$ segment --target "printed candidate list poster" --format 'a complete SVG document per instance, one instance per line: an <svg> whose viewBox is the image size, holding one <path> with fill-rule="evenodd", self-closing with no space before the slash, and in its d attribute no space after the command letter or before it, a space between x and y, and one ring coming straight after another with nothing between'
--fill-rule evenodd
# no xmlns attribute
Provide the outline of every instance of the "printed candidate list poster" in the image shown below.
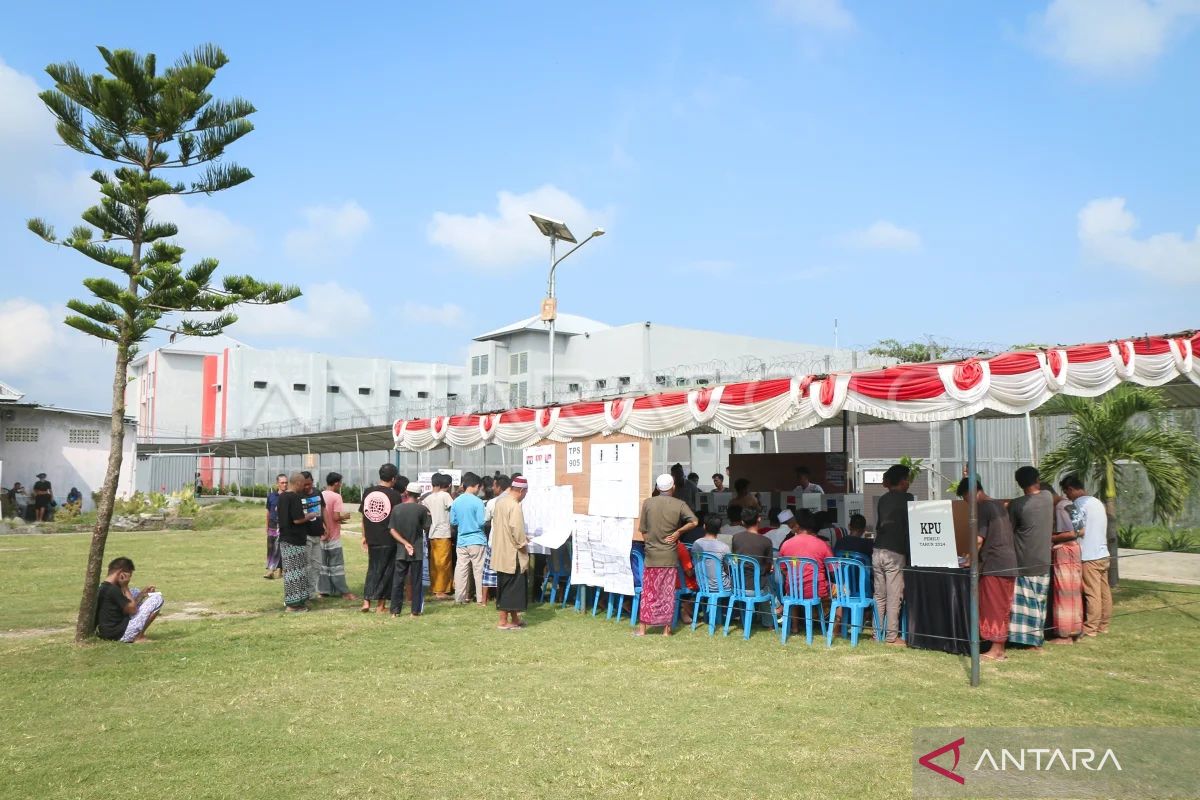
<svg viewBox="0 0 1200 800"><path fill-rule="evenodd" d="M592 444L590 448L590 485L589 514L593 516L635 518L640 515L639 467L640 457L640 443Z"/></svg>

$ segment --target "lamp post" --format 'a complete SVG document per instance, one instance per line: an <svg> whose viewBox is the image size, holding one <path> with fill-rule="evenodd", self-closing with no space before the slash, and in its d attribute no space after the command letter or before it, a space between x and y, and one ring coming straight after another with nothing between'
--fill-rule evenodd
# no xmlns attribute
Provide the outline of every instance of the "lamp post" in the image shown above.
<svg viewBox="0 0 1200 800"><path fill-rule="evenodd" d="M550 363L548 388L543 385L543 402L552 403L554 399L556 320L557 316L555 274L557 265L594 238L604 235L605 229L598 227L582 242L578 242L565 223L536 214L529 215L541 233L550 239L550 264L546 298L542 305L541 320L549 323L549 357ZM560 257L556 257L556 243L560 240L576 245Z"/></svg>

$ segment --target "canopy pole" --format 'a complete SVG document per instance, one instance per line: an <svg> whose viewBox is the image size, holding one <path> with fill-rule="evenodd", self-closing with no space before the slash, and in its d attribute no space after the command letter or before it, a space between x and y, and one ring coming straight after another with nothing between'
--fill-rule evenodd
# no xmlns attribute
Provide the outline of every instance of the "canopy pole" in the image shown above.
<svg viewBox="0 0 1200 800"><path fill-rule="evenodd" d="M969 627L971 668L969 684L973 687L978 687L980 683L979 595L978 508L977 496L976 423L975 416L970 416L965 422L967 451L969 528L970 576L970 602Z"/></svg>
<svg viewBox="0 0 1200 800"><path fill-rule="evenodd" d="M365 459L360 447L359 434L356 430L355 434L356 452L359 456L360 481L359 482L360 489L364 485L363 481L365 480Z"/></svg>
<svg viewBox="0 0 1200 800"><path fill-rule="evenodd" d="M1038 457L1031 415L1028 411L1024 413L1027 437L1031 459L1030 463L1034 465L1038 464Z"/></svg>
<svg viewBox="0 0 1200 800"><path fill-rule="evenodd" d="M270 486L274 486L275 481L272 479L270 465L269 439L264 441L266 457L265 476L264 483Z"/></svg>
<svg viewBox="0 0 1200 800"><path fill-rule="evenodd" d="M849 467L849 448L848 444L849 426L849 411L842 410L842 459L844 475L844 485L847 493L853 493L853 479Z"/></svg>
<svg viewBox="0 0 1200 800"><path fill-rule="evenodd" d="M234 457L237 463L236 473L235 476L238 480L238 490L237 495L240 499L241 495L243 478L241 476L241 471L242 473L240 458L238 452L236 440L233 444L234 453Z"/></svg>

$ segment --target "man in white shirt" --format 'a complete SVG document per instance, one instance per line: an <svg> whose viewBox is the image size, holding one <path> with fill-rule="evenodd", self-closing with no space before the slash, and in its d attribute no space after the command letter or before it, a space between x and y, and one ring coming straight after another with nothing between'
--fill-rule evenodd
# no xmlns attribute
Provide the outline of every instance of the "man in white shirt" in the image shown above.
<svg viewBox="0 0 1200 800"><path fill-rule="evenodd" d="M1108 518L1104 503L1087 493L1079 477L1075 475L1069 475L1061 480L1060 487L1065 497L1074 503L1079 515L1080 527L1078 533L1081 550L1084 609L1083 637L1092 637L1108 632L1112 615L1112 599L1108 576L1110 557L1107 541Z"/></svg>
<svg viewBox="0 0 1200 800"><path fill-rule="evenodd" d="M824 490L820 485L811 481L809 469L803 465L796 468L798 484L793 491L794 494L823 494Z"/></svg>
<svg viewBox="0 0 1200 800"><path fill-rule="evenodd" d="M436 472L432 479L432 491L420 501L429 510L432 522L428 535L430 545L428 555L430 583L435 599L446 600L451 598L453 566L453 547L450 523L450 510L452 499L450 491L452 480L450 475Z"/></svg>

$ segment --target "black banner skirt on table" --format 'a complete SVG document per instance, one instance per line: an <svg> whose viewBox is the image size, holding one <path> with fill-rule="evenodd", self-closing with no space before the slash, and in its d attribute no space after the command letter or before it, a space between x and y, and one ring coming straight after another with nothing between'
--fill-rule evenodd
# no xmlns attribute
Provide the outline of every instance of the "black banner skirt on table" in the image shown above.
<svg viewBox="0 0 1200 800"><path fill-rule="evenodd" d="M904 591L907 614L907 644L912 647L935 650L961 655L969 655L970 583L969 568L907 568L904 572L905 587Z"/></svg>

